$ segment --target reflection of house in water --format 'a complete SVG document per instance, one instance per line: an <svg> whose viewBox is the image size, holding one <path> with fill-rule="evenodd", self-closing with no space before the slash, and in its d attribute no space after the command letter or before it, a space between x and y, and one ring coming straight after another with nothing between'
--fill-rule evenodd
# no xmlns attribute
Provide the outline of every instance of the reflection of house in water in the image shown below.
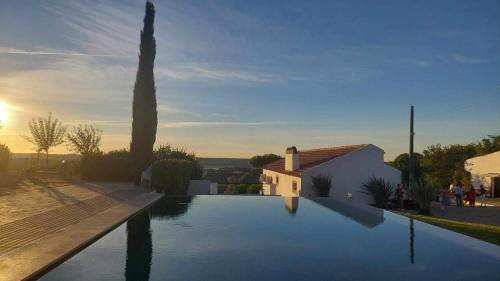
<svg viewBox="0 0 500 281"><path fill-rule="evenodd" d="M361 205L353 204L339 200L328 198L314 197L316 198L308 198L312 201L337 213L343 216L353 220L362 225L369 228L372 228L384 222L383 210L369 206L365 205Z"/></svg>
<svg viewBox="0 0 500 281"><path fill-rule="evenodd" d="M284 203L286 208L291 214L295 214L297 212L299 200L299 197L283 197L284 199Z"/></svg>

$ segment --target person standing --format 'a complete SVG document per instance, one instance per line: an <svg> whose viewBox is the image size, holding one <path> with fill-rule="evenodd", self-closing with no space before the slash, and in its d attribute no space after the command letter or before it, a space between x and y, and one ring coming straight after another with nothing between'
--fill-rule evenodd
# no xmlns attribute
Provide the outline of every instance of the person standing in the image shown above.
<svg viewBox="0 0 500 281"><path fill-rule="evenodd" d="M398 184L396 189L395 191L396 199L399 205L401 210L405 209L404 208L404 200L403 202L404 191L400 184Z"/></svg>
<svg viewBox="0 0 500 281"><path fill-rule="evenodd" d="M471 185L471 186L467 193L467 201L469 202L469 206L472 207L474 207L475 206L476 192L474 188L475 187Z"/></svg>
<svg viewBox="0 0 500 281"><path fill-rule="evenodd" d="M486 190L482 184L480 186L480 195L479 199L480 203L480 206L483 207L483 206L486 207L485 198L486 194Z"/></svg>
<svg viewBox="0 0 500 281"><path fill-rule="evenodd" d="M454 192L456 201L456 206L459 207L463 206L462 196L463 194L463 190L461 186L461 183L457 183L454 188Z"/></svg>

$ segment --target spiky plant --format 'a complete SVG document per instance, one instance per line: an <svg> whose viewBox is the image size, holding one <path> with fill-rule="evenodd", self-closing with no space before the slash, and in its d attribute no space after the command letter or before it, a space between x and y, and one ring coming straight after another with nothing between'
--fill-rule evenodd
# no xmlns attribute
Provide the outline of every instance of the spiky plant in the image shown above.
<svg viewBox="0 0 500 281"><path fill-rule="evenodd" d="M436 198L437 193L436 189L426 184L422 181L419 181L411 186L408 191L411 198L416 201L419 206L419 214L426 215L430 215L430 209L432 201Z"/></svg>
<svg viewBox="0 0 500 281"><path fill-rule="evenodd" d="M331 176L323 175L319 175L315 176L312 176L311 178L313 186L314 186L319 197L328 197L332 184L331 185L332 178Z"/></svg>
<svg viewBox="0 0 500 281"><path fill-rule="evenodd" d="M30 136L24 136L25 139L30 142L36 146L37 152L42 151L46 152L46 164L48 168L48 164L49 150L52 148L64 143L64 138L66 130L62 124L57 118L55 119L52 118L52 113L49 113L48 118L37 117L37 119L33 118L28 124L30 132Z"/></svg>
<svg viewBox="0 0 500 281"><path fill-rule="evenodd" d="M373 199L376 206L380 208L387 208L387 203L394 192L393 187L390 183L385 181L385 179L381 178L371 177L367 182L363 184L365 190L363 193L371 195Z"/></svg>
<svg viewBox="0 0 500 281"><path fill-rule="evenodd" d="M154 20L155 12L154 5L147 0L145 8L144 27L141 33L139 62L134 89L133 108L132 137L130 148L133 166L132 171L135 183L139 185L141 174L152 164L153 158L153 147L156 139L157 123L157 114L156 91L153 71L156 52L156 43L154 35Z"/></svg>

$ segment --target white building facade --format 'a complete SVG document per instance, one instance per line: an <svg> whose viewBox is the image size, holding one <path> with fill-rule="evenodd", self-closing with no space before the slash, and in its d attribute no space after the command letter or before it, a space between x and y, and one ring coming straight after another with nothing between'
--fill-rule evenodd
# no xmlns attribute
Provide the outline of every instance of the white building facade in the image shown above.
<svg viewBox="0 0 500 281"><path fill-rule="evenodd" d="M471 173L471 184L477 189L482 184L488 192L487 194L492 197L500 197L500 151L497 152L491 153L486 155L472 158L466 160L465 165L466 170Z"/></svg>
<svg viewBox="0 0 500 281"><path fill-rule="evenodd" d="M328 196L338 199L345 199L349 197L355 203L373 203L370 195L364 193L363 185L372 177L383 178L394 186L401 183L401 171L384 163L384 151L375 145L369 144L299 151L294 147L288 148L284 159L263 166L263 174L261 178L263 182L263 195L316 197L317 193L313 187L311 177L320 175L331 176L332 180L332 187Z"/></svg>

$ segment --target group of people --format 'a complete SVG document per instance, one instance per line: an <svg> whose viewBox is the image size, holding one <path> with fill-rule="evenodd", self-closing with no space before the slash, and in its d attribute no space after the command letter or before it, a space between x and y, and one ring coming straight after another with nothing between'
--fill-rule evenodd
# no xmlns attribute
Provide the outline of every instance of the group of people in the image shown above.
<svg viewBox="0 0 500 281"><path fill-rule="evenodd" d="M445 206L450 206L450 192L454 195L457 207L461 207L464 206L464 201L468 203L468 206L475 207L476 197L479 197L480 207L486 207L486 190L482 184L477 191L472 184L466 191L459 182L455 185L451 185L449 190L445 188L441 190L439 195L439 199L441 203L441 208L443 211ZM395 198L401 210L405 209L404 208L404 199L405 191L403 187L398 183L395 193Z"/></svg>
<svg viewBox="0 0 500 281"><path fill-rule="evenodd" d="M485 199L486 195L486 190L483 185L480 185L478 193L472 184L469 189L465 191L461 184L459 183L450 187L450 188L453 193L455 197L457 207L461 207L464 206L464 201L466 201L470 207L475 207L476 197L479 196L480 207L486 207Z"/></svg>

